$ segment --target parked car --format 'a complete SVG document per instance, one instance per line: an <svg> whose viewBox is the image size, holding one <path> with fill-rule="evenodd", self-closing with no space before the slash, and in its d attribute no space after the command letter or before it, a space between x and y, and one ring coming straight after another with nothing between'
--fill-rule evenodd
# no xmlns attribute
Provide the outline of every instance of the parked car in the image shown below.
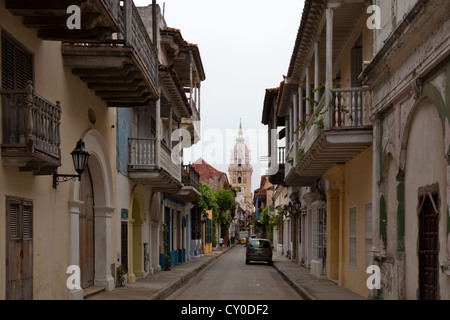
<svg viewBox="0 0 450 320"><path fill-rule="evenodd" d="M250 238L248 242L246 250L246 264L248 264L252 261L257 262L266 262L270 265L272 265L272 249L271 244L269 239Z"/></svg>

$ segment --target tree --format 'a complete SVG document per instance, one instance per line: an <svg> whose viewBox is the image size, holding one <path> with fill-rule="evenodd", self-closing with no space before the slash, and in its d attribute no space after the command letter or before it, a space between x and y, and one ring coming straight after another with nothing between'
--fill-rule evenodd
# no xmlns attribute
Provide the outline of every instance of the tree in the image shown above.
<svg viewBox="0 0 450 320"><path fill-rule="evenodd" d="M232 212L235 210L231 210L235 207L235 194L232 190L228 189L218 189L214 194L215 200L217 207L215 212L214 212L216 220L221 226L222 232L225 232L230 226L232 218Z"/></svg>
<svg viewBox="0 0 450 320"><path fill-rule="evenodd" d="M200 188L201 198L197 201L196 206L203 209L208 210L217 210L217 205L215 197L212 188L208 185L200 183Z"/></svg>

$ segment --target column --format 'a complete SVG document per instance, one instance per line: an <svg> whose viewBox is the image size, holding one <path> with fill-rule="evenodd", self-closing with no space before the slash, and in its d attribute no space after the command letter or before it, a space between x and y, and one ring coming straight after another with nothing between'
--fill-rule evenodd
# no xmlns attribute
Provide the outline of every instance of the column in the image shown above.
<svg viewBox="0 0 450 320"><path fill-rule="evenodd" d="M331 89L332 91L333 73L333 17L334 13L332 7L328 7L326 10L326 25L327 23L326 30L326 73L325 96L325 107L329 106L332 100L332 94ZM332 124L332 112L328 112L325 118L324 125L325 123L325 129L331 128Z"/></svg>
<svg viewBox="0 0 450 320"><path fill-rule="evenodd" d="M319 62L320 64L319 57L319 44L317 41L314 43L315 61L315 72L314 76L315 84L315 89L317 89L320 85L320 75ZM318 102L319 102L320 96L320 92L318 91L315 92L314 100Z"/></svg>
<svg viewBox="0 0 450 320"><path fill-rule="evenodd" d="M111 291L115 288L114 278L112 277L111 270L112 259L111 254L111 222L114 208L106 207L94 207L95 221L95 278L94 283L96 286L105 287L106 291Z"/></svg>
<svg viewBox="0 0 450 320"><path fill-rule="evenodd" d="M69 264L72 265L79 266L79 222L80 208L83 206L84 202L80 201L69 201L70 226L70 249ZM83 300L83 289L79 288L80 289L69 290L68 296L68 300Z"/></svg>

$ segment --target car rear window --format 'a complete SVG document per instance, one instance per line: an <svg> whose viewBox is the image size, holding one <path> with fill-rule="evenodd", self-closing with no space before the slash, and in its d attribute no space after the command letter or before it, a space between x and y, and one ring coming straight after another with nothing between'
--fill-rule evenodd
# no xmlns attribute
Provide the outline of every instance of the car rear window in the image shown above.
<svg viewBox="0 0 450 320"><path fill-rule="evenodd" d="M268 241L256 240L252 240L251 242L251 246L255 248L270 248L270 242Z"/></svg>

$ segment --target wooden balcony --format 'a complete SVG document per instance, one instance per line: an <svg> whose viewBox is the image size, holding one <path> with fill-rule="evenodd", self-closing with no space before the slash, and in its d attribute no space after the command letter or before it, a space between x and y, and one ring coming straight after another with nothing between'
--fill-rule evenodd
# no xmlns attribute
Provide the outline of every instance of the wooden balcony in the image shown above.
<svg viewBox="0 0 450 320"><path fill-rule="evenodd" d="M312 119L300 134L300 147L298 151L298 160L295 168L298 178L298 183L305 186L310 184L319 178L335 165L347 163L372 145L373 141L373 131L369 116L370 107L372 102L372 93L369 89L363 88L348 88L344 89L336 89L332 90L333 96L333 101L328 109L322 104L318 105L314 114L322 114L324 118L323 122L318 118Z"/></svg>
<svg viewBox="0 0 450 320"><path fill-rule="evenodd" d="M156 50L144 25L137 9L131 0L125 0L124 5L118 8L118 14L119 32L116 40L108 39L101 42L78 42L62 43L62 53L65 66L72 69L72 73L78 76L107 103L108 107L131 107L148 106L150 102L159 99L158 86L158 56Z"/></svg>
<svg viewBox="0 0 450 320"><path fill-rule="evenodd" d="M27 88L22 90L1 90L2 120L2 134L3 138L1 148L3 166L8 167L17 167L22 171L31 171L38 175L51 175L61 165L60 152L60 130L61 108L59 101L54 104L46 100L35 93L30 81Z"/></svg>
<svg viewBox="0 0 450 320"><path fill-rule="evenodd" d="M158 140L155 138L129 138L129 162L128 169L129 177L137 183L150 187L155 191L162 191L174 195L178 193L183 186L181 172L181 164L177 164L172 161L170 150L161 142L158 149L157 147Z"/></svg>
<svg viewBox="0 0 450 320"><path fill-rule="evenodd" d="M193 166L189 165L183 165L181 173L182 175L182 180L183 186L181 190L174 197L184 202L194 202L201 197L200 188L200 177L198 173Z"/></svg>
<svg viewBox="0 0 450 320"><path fill-rule="evenodd" d="M15 15L24 17L23 20L24 25L30 28L34 28L38 30L38 37L44 40L64 41L102 41L111 37L111 34L118 31L119 1L115 0L42 0L38 1L34 0L6 0L6 8ZM81 9L81 29L69 29L66 22L73 13L67 13L68 6L75 5Z"/></svg>

